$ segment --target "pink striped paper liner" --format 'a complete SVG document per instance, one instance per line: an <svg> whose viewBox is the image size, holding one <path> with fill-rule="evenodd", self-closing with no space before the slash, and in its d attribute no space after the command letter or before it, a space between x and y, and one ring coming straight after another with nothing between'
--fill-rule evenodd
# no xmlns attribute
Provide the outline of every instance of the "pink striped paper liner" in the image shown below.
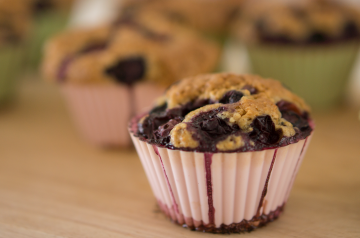
<svg viewBox="0 0 360 238"><path fill-rule="evenodd" d="M131 145L131 140L128 133L127 128L130 117L141 112L149 107L153 105L155 99L159 97L164 92L164 88L146 83L140 83L132 87L117 85L63 85L62 91L66 99L74 120L81 134L92 144L103 146L127 146Z"/></svg>
<svg viewBox="0 0 360 238"><path fill-rule="evenodd" d="M260 225L262 220L267 217L269 222L279 215L288 198L291 187L307 148L311 136L306 139L284 147L256 152L228 153L203 153L172 150L155 146L140 140L131 134L132 139L140 158L154 194L162 211L173 220L181 225L185 224L189 227L205 231L209 227L215 228L210 231L214 231L229 228L239 225L250 224L250 228L242 227L241 229L248 230Z"/></svg>

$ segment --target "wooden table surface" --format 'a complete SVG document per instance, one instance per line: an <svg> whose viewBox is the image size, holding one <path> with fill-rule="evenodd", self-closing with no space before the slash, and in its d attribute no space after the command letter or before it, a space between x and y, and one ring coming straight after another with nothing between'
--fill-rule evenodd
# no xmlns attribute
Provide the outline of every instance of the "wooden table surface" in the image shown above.
<svg viewBox="0 0 360 238"><path fill-rule="evenodd" d="M171 223L159 212L137 155L134 149L122 150L105 150L91 147L79 137L68 114L60 94L55 86L33 81L22 85L18 101L10 108L0 111L0 238L51 237L100 238L119 237L219 237L223 236L190 231ZM284 213L279 219L265 227L250 233L231 235L246 237L360 237L360 124L357 111L350 109L336 109L330 112L314 114L317 125L316 132L297 179Z"/></svg>

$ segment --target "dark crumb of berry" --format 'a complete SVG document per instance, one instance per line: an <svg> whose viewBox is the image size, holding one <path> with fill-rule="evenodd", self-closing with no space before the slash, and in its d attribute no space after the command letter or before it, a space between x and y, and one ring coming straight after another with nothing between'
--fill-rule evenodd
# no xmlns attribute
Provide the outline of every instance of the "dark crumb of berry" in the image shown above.
<svg viewBox="0 0 360 238"><path fill-rule="evenodd" d="M141 57L132 57L134 58L129 58L121 60L114 65L110 67L105 70L105 73L116 80L117 82L126 84L128 85L132 85L137 82L143 79L146 69L146 61Z"/></svg>
<svg viewBox="0 0 360 238"><path fill-rule="evenodd" d="M218 101L223 104L228 104L235 103L239 101L240 101L240 99L244 96L243 93L240 92L235 90L233 90L228 92Z"/></svg>

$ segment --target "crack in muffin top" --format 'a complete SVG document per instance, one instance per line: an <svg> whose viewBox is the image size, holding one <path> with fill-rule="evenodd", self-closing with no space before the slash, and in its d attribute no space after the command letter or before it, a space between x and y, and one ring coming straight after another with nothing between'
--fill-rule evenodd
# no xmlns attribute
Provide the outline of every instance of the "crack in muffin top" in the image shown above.
<svg viewBox="0 0 360 238"><path fill-rule="evenodd" d="M309 113L310 109L302 99L283 87L281 83L275 80L262 78L254 75L239 75L223 73L221 74L210 74L187 78L173 85L168 89L163 97L158 100L157 105L150 113L139 120L136 135L148 142L172 148L180 148L186 150L193 150L205 152L230 151L243 150L241 151L257 150L290 144L307 137L311 132Z"/></svg>
<svg viewBox="0 0 360 238"><path fill-rule="evenodd" d="M134 84L139 81L145 81L167 86L180 79L192 75L212 71L218 62L219 48L215 43L201 37L197 33L180 26L161 17L149 13L136 18L123 16L111 24L91 29L73 30L60 34L48 42L45 49L45 56L43 62L43 71L45 78L55 81L81 84L104 83Z"/></svg>
<svg viewBox="0 0 360 238"><path fill-rule="evenodd" d="M360 8L340 1L332 0L304 0L302 1L271 1L271 3L267 1L258 1L248 3L243 9L233 27L233 32L235 36L249 43L279 43L284 44L289 43L306 44L329 43L355 39L360 39Z"/></svg>

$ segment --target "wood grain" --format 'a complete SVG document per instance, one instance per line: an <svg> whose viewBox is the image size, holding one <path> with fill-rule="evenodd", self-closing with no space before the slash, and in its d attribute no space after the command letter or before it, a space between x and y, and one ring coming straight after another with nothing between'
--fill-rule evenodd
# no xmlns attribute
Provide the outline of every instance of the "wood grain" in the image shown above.
<svg viewBox="0 0 360 238"><path fill-rule="evenodd" d="M134 149L120 150L110 150L94 148L82 140L74 127L56 87L33 81L23 84L19 99L12 108L0 111L0 238L55 237L97 237L201 237L216 236L197 232L193 232L173 224L159 212L137 155ZM350 109L336 109L332 111L315 114L316 132L292 192L284 214L276 222L250 233L232 236L256 237L360 237L360 124L357 111Z"/></svg>

